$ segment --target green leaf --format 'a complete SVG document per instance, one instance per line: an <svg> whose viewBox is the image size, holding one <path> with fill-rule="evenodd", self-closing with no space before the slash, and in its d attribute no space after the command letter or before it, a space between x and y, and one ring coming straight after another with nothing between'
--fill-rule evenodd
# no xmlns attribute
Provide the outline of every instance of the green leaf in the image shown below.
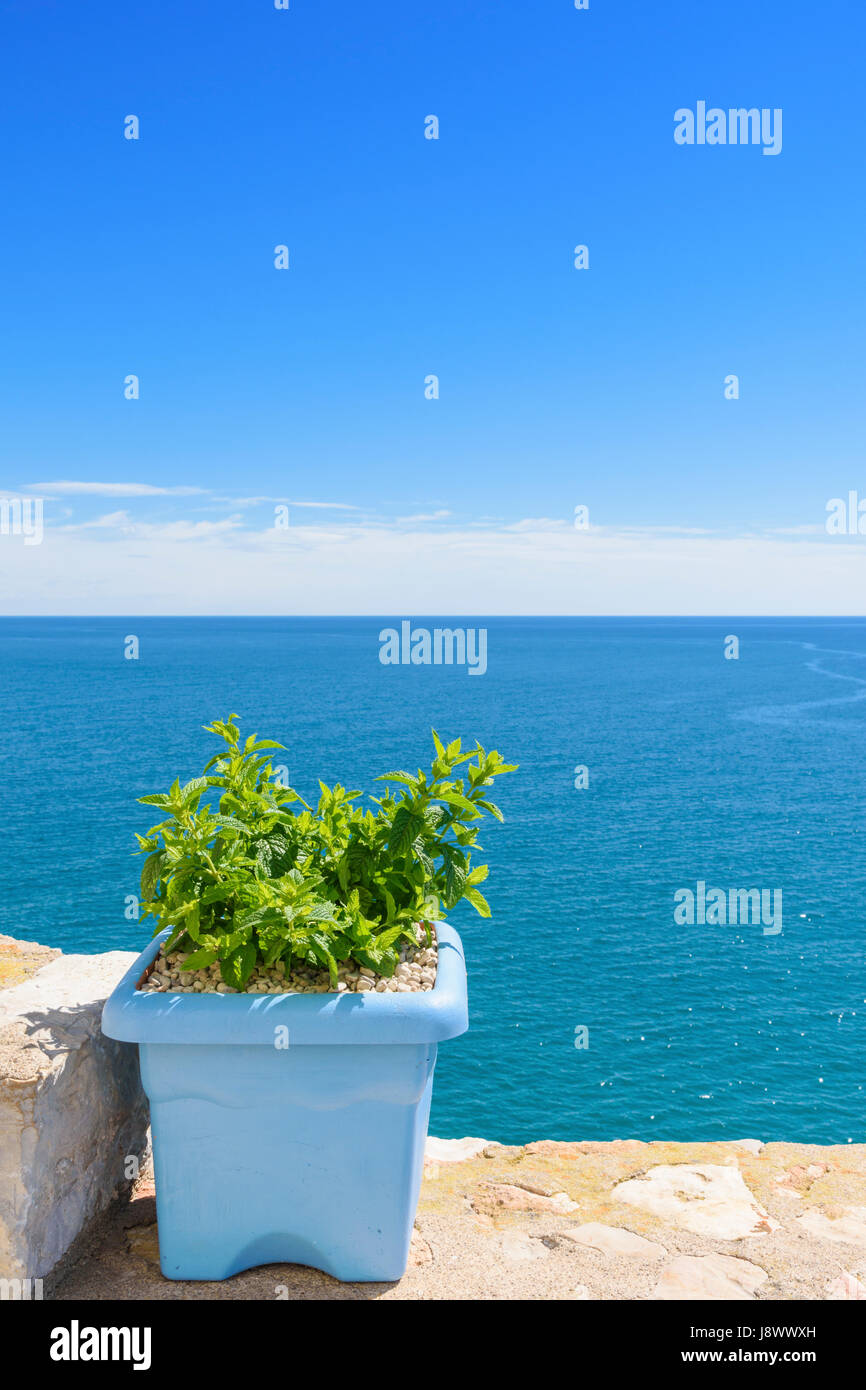
<svg viewBox="0 0 866 1390"><path fill-rule="evenodd" d="M262 740L256 741L256 735L250 735L245 743L244 750L245 755L263 750L282 750L286 746L273 740Z"/></svg>
<svg viewBox="0 0 866 1390"><path fill-rule="evenodd" d="M408 787L415 793L418 788L418 779L413 777L407 773L399 771L394 771L378 776L373 780L381 780L403 784Z"/></svg>
<svg viewBox="0 0 866 1390"><path fill-rule="evenodd" d="M215 884L205 889L200 898L201 905L208 905L226 900L237 893L237 884L230 881Z"/></svg>
<svg viewBox="0 0 866 1390"><path fill-rule="evenodd" d="M184 913L182 925L186 931L194 941L198 942L200 939L200 908L197 902L191 911Z"/></svg>
<svg viewBox="0 0 866 1390"><path fill-rule="evenodd" d="M226 984L239 990L243 990L249 977L254 970L258 953L255 945L251 943L237 949L227 957L223 957L220 962L220 970L222 977Z"/></svg>
<svg viewBox="0 0 866 1390"><path fill-rule="evenodd" d="M287 940L283 935L275 936L273 940L269 943L264 951L263 960L265 967L269 967L275 963L284 953L288 944Z"/></svg>
<svg viewBox="0 0 866 1390"><path fill-rule="evenodd" d="M305 920L313 922L333 921L336 911L336 906L330 903L320 903L312 907L309 911L304 911Z"/></svg>
<svg viewBox="0 0 866 1390"><path fill-rule="evenodd" d="M325 952L325 959L329 972L329 978L332 988L335 989L338 983L338 965L336 960L330 950Z"/></svg>
<svg viewBox="0 0 866 1390"><path fill-rule="evenodd" d="M226 829L234 830L245 835L249 835L253 834L253 827L245 824L236 818L231 816L217 815L213 820L214 825L218 831Z"/></svg>
<svg viewBox="0 0 866 1390"><path fill-rule="evenodd" d="M152 854L146 859L142 869L140 883L140 894L143 901L151 901L155 895L155 891L158 886L163 859L163 852L159 850Z"/></svg>
<svg viewBox="0 0 866 1390"><path fill-rule="evenodd" d="M388 951L400 938L414 940L414 934L407 924L402 923L376 934L376 945L377 951Z"/></svg>
<svg viewBox="0 0 866 1390"><path fill-rule="evenodd" d="M404 854L408 852L417 838L424 828L424 818L415 814L410 809L408 804L404 803L399 806L394 817L389 838L389 847L398 854Z"/></svg>
<svg viewBox="0 0 866 1390"><path fill-rule="evenodd" d="M206 968L215 963L218 958L218 951L210 948L201 948L185 958L181 967L184 972L198 970Z"/></svg>
<svg viewBox="0 0 866 1390"><path fill-rule="evenodd" d="M426 850L423 842L420 838L413 844L413 849L419 864L427 878L432 878L435 871L435 867L433 862Z"/></svg>
<svg viewBox="0 0 866 1390"><path fill-rule="evenodd" d="M236 929L234 933L228 933L226 939L230 941L233 935L237 938L236 944L247 941L253 932L264 927L278 924L283 920L280 910L276 906L270 905L265 907L249 909L235 913L233 924Z"/></svg>
<svg viewBox="0 0 866 1390"><path fill-rule="evenodd" d="M435 793L438 799L462 810L472 819L480 816L477 806L485 803L475 803L470 801L463 795L454 791L444 791L440 790Z"/></svg>
<svg viewBox="0 0 866 1390"><path fill-rule="evenodd" d="M196 897L176 904L171 904L169 907L170 916L175 920L179 921L194 913L197 915L199 910L199 901Z"/></svg>
<svg viewBox="0 0 866 1390"><path fill-rule="evenodd" d="M489 905L481 893L475 887L470 887L465 890L465 898L474 906L481 916L486 917L491 917L491 910Z"/></svg>
<svg viewBox="0 0 866 1390"><path fill-rule="evenodd" d="M274 833L255 842L251 847L255 854L257 864L268 877L279 877L291 867L295 849L286 836L278 833Z"/></svg>
<svg viewBox="0 0 866 1390"><path fill-rule="evenodd" d="M201 794L208 786L208 778L203 776L192 780L184 786L180 794L180 798L184 806L187 806L199 798Z"/></svg>
<svg viewBox="0 0 866 1390"><path fill-rule="evenodd" d="M181 924L174 928L163 944L162 951L165 957L175 950L179 942L184 941L187 935L184 926ZM161 922L157 927L153 935L157 935L163 929Z"/></svg>
<svg viewBox="0 0 866 1390"><path fill-rule="evenodd" d="M466 888L466 875L464 867L449 856L446 860L444 868L445 890L443 901L446 910L451 910L463 896Z"/></svg>

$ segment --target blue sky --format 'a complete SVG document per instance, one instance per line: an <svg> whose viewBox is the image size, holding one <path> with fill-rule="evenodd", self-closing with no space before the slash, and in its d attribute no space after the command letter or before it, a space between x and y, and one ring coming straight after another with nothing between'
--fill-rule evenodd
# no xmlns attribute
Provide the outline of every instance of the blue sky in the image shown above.
<svg viewBox="0 0 866 1390"><path fill-rule="evenodd" d="M0 12L2 334L0 338L0 488L5 496L45 497L45 543L23 550L16 536L0 537L3 612L397 611L681 612L860 612L865 537L828 539L823 527L827 499L866 486L863 458L864 338L862 58L866 16L846 0L734 0L722 7L677 0L661 3L486 0L292 2L286 13L267 0L70 5L60 0L12 0ZM769 158L757 147L679 147L673 140L675 110L707 104L783 109L783 151ZM291 502L289 535L273 536L274 504ZM589 505L591 532L579 537L570 523L576 503ZM289 245L290 270L274 270L274 246ZM590 269L573 269L575 244L589 245ZM123 139L126 115L140 117L141 139ZM140 400L124 400L124 378L140 377ZM727 374L740 377L740 399L724 399ZM440 139L423 138L427 115L439 116ZM427 375L439 376L440 399L424 399Z"/></svg>

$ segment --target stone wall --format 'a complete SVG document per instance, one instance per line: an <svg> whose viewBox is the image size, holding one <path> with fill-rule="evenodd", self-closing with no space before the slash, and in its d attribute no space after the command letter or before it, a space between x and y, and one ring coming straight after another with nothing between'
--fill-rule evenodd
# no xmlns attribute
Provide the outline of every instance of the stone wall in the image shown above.
<svg viewBox="0 0 866 1390"><path fill-rule="evenodd" d="M91 956L68 955L0 936L0 1279L45 1279L76 1240L116 1197L128 1191L147 1147L147 1104L139 1079L137 1047L104 1038L100 1026L103 1002L136 956L117 951Z"/></svg>

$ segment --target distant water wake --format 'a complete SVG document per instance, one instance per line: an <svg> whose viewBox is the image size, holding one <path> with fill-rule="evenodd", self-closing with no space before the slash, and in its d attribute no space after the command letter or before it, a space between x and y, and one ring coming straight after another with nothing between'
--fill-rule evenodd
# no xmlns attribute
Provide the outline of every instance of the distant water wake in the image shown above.
<svg viewBox="0 0 866 1390"><path fill-rule="evenodd" d="M809 642L795 643L802 650L817 653L814 658L805 662L806 669L832 680L848 682L858 687L855 692L845 696L785 704L766 705L738 712L731 717L735 720L757 723L772 723L778 725L825 727L844 727L843 720L804 718L804 714L809 711L858 704L866 699L866 677L859 676L829 669L823 664L824 658L837 657L866 660L866 652L837 649L820 648Z"/></svg>

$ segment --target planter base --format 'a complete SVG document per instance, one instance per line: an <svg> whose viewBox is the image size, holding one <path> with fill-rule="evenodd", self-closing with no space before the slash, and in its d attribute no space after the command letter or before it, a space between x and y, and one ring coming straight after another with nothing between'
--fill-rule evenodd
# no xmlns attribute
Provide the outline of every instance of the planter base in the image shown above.
<svg viewBox="0 0 866 1390"><path fill-rule="evenodd" d="M435 1043L398 1046L307 1046L283 1051L259 1047L141 1044L142 1080L150 1098L162 1274L173 1280L221 1280L253 1266L291 1262L313 1266L343 1281L395 1281L405 1272L419 1190L437 1047Z"/></svg>

